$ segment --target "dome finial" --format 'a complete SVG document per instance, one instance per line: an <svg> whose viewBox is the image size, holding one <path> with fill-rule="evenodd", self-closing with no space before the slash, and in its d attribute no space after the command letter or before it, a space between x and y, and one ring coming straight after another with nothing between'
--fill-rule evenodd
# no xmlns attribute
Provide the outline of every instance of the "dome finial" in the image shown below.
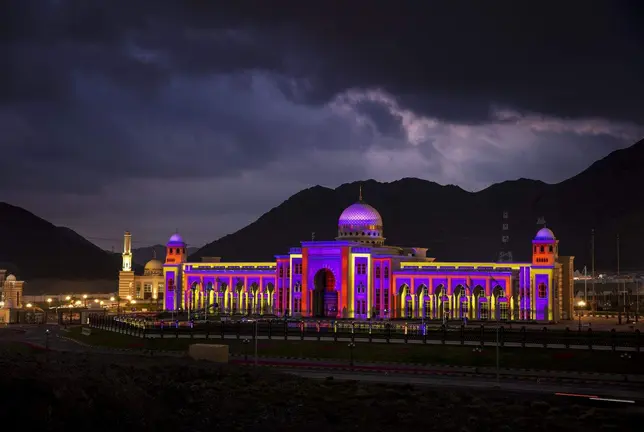
<svg viewBox="0 0 644 432"><path fill-rule="evenodd" d="M362 186L360 183L359 188L359 201L362 201L363 200L362 195Z"/></svg>

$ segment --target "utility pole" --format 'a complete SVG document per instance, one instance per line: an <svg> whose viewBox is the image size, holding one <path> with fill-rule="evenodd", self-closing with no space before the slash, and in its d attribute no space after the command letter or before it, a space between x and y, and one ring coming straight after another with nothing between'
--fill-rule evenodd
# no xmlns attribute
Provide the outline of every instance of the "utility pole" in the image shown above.
<svg viewBox="0 0 644 432"><path fill-rule="evenodd" d="M619 280L620 270L620 239L619 234L617 234L616 239L616 243L617 263L617 274Z"/></svg>
<svg viewBox="0 0 644 432"><path fill-rule="evenodd" d="M588 304L587 293L587 266L584 266L584 301L587 305Z"/></svg>
<svg viewBox="0 0 644 432"><path fill-rule="evenodd" d="M500 251L499 256L498 262L513 262L513 255L510 249L509 245L510 241L509 224L509 212L503 210L502 233L501 240L502 246Z"/></svg>
<svg viewBox="0 0 644 432"><path fill-rule="evenodd" d="M592 283L593 299L594 299L593 303L596 303L597 293L596 294L595 285L595 231L593 228L591 231L591 273ZM595 310L592 307L591 310Z"/></svg>

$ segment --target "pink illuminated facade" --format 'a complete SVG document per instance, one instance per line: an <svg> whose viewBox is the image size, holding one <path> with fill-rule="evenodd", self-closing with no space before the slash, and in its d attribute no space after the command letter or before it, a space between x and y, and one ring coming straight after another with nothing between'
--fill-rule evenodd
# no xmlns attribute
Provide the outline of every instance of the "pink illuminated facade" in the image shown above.
<svg viewBox="0 0 644 432"><path fill-rule="evenodd" d="M359 201L347 208L339 217L337 238L330 241L306 241L270 262L221 262L217 259L205 259L201 262L186 262L186 245L179 234L173 235L167 245L166 263L162 266L165 285L163 303L166 310L202 310L206 307L210 313L237 314L273 314L281 316L330 318L375 319L401 318L414 319L525 320L556 321L572 317L572 257L559 257L559 242L548 228L541 229L532 241L533 258L531 263L464 262L442 262L426 256L426 248L387 246L385 240L382 219L378 211L364 202L360 196Z"/></svg>

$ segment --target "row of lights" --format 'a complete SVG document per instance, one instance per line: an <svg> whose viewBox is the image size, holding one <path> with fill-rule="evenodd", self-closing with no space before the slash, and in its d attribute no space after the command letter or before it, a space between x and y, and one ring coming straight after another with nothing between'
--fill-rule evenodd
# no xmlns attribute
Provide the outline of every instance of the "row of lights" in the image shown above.
<svg viewBox="0 0 644 432"><path fill-rule="evenodd" d="M132 296L127 296L127 301L132 304L136 304L136 300L132 299ZM94 303L97 303L101 305L104 305L104 301L98 299L94 299ZM53 301L53 298L48 298L46 301L50 306ZM68 301L73 301L71 296L66 296L65 300ZM112 302L116 301L116 297L110 297L110 302ZM82 304L83 303L79 300L78 300L73 304L78 305ZM83 300L87 300L88 296L89 295L83 295ZM27 306L27 307L31 307L31 303L30 302Z"/></svg>

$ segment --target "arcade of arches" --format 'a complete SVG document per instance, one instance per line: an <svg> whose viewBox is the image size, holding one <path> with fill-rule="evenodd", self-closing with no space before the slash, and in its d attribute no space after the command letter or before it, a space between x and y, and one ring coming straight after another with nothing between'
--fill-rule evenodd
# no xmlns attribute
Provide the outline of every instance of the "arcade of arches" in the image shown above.
<svg viewBox="0 0 644 432"><path fill-rule="evenodd" d="M201 310L208 309L208 312L237 313L253 313L258 314L273 313L274 293L275 289L273 283L268 283L263 291L256 282L247 287L240 281L232 288L224 282L216 283L209 282L201 286L196 281L191 285L190 289L185 292L182 308L190 310Z"/></svg>
<svg viewBox="0 0 644 432"><path fill-rule="evenodd" d="M396 298L401 317L413 319L451 319L494 320L531 319L520 315L519 309L514 307L516 299L512 296L506 297L501 286L495 286L491 291L491 295L486 296L484 288L480 285L476 286L470 291L464 285L459 285L454 288L452 294L448 293L444 285L438 285L432 294L426 285L419 285L415 294L406 283L398 287Z"/></svg>

